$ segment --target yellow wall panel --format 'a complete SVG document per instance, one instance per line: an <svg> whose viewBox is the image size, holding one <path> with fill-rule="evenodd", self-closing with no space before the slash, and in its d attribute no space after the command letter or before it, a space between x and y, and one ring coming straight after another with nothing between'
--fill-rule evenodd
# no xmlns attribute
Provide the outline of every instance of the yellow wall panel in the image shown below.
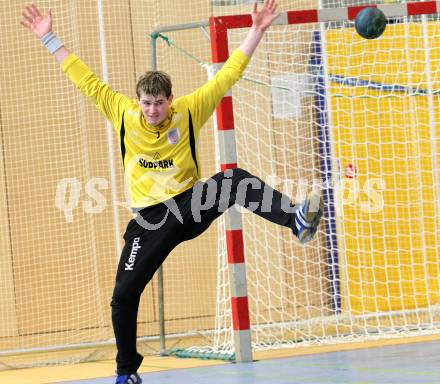
<svg viewBox="0 0 440 384"><path fill-rule="evenodd" d="M337 219L339 255L341 262L341 283L344 309L356 313L422 308L440 302L439 285L439 261L437 231L438 222L436 205L434 164L439 162L433 151L432 130L440 136L440 124L436 114L439 106L436 96L430 113L428 95L415 93L413 88L426 89L427 80L426 59L421 25L389 25L383 38L370 41L361 39L349 29L334 30L327 34L327 42L329 73L346 79L355 78L382 84L405 86L412 97L403 92L378 91L364 87L331 82L331 130L335 154L343 170L347 164L356 164L357 178L342 181L337 189L336 200L339 207ZM439 85L439 73L434 70L440 61L440 50L436 48L431 51L431 76L435 90ZM369 194L367 184L377 179L374 189L378 195ZM431 25L432 36L439 25ZM428 43L434 47L433 39L428 38Z"/></svg>

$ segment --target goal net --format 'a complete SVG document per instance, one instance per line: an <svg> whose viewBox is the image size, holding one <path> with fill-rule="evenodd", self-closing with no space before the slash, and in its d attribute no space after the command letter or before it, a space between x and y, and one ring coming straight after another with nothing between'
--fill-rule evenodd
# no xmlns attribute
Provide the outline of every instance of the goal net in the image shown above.
<svg viewBox="0 0 440 384"><path fill-rule="evenodd" d="M403 16L402 9L394 5L383 8L390 15L384 36L376 40L363 40L355 31L351 19L307 24L310 14L294 14L305 18L302 24L272 26L251 62L242 81L232 89L238 164L300 202L315 185L321 186L325 200L325 216L315 240L305 246L299 245L289 232L242 210L248 296L253 350L348 342L438 333L440 324L439 206L440 202L439 144L440 124L438 93L440 79L438 42L440 27L437 15ZM230 276L223 233L220 229L216 327L213 346L206 349L193 348L186 352L234 355L230 297ZM231 29L228 33L229 48L236 47L244 37L247 29ZM345 13L334 9L317 16L323 19L335 20ZM411 12L429 13L432 5L420 3ZM327 4L338 7L358 4ZM293 14L285 18L296 23ZM357 11L351 7L346 14Z"/></svg>
<svg viewBox="0 0 440 384"><path fill-rule="evenodd" d="M19 24L25 2L0 2L0 11L7 33L0 35L3 58L0 65L0 369L114 357L114 337L111 322L110 301L125 228L132 217L124 188L118 137L90 102L83 97L67 79L59 66L37 39ZM136 79L150 67L150 34L157 26L209 19L212 9L211 2L195 0L190 2L132 0L124 3L111 1L41 0L37 5L45 15L51 6L54 19L53 29L68 49L77 55L103 80L115 90L134 98ZM167 334L184 336L193 335L200 329L214 328L217 236L214 227L200 238L175 250L164 265L165 322ZM206 71L163 43L158 49L158 66L172 75L175 96L185 95L207 80ZM144 354L158 352L159 315L158 310L158 284L155 278L143 293L138 319L139 350ZM209 63L209 41L203 30L180 32L179 43L183 46L191 45L193 54ZM212 124L203 131L200 141L206 151L202 155L205 174L215 172L215 160L209 161L209 153L214 151Z"/></svg>

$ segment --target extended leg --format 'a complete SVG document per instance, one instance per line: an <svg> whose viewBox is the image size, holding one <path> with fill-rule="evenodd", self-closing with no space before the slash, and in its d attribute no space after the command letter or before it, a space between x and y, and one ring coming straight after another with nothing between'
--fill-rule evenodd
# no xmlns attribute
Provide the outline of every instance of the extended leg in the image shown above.
<svg viewBox="0 0 440 384"><path fill-rule="evenodd" d="M310 198L298 206L292 205L290 198L269 186L259 178L240 168L217 173L205 182L196 184L193 189L191 204L192 217L194 221L192 237L196 236L206 229L214 220L234 204L247 208L256 214L274 223L290 228L302 243L309 241L316 231L322 212L320 198L318 194L318 205L314 198L312 205ZM297 220L300 215L301 221Z"/></svg>

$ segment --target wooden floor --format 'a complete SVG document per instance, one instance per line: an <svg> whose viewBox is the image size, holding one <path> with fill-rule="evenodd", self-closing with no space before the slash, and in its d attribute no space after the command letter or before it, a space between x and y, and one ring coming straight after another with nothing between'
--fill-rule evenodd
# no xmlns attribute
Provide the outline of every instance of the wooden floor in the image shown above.
<svg viewBox="0 0 440 384"><path fill-rule="evenodd" d="M355 383L359 384L372 383L409 383L413 384L424 383L440 383L440 336L411 339L405 343L401 340L394 340L302 349L269 351L255 354L256 362L243 364L234 364L208 360L150 356L145 359L139 371L145 383L164 384L235 384L336 383ZM11 370L0 372L0 384L47 384L52 383L75 384L107 384L114 383L114 360L65 366Z"/></svg>

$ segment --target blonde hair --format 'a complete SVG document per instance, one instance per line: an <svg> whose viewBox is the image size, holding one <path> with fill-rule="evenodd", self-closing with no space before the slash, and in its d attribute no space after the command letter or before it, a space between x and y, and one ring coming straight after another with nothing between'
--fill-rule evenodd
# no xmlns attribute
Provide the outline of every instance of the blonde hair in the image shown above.
<svg viewBox="0 0 440 384"><path fill-rule="evenodd" d="M170 76L166 73L162 71L147 71L139 78L136 87L136 91L138 98L140 98L141 91L147 95L158 96L163 93L167 99L171 96L172 90L172 85Z"/></svg>

